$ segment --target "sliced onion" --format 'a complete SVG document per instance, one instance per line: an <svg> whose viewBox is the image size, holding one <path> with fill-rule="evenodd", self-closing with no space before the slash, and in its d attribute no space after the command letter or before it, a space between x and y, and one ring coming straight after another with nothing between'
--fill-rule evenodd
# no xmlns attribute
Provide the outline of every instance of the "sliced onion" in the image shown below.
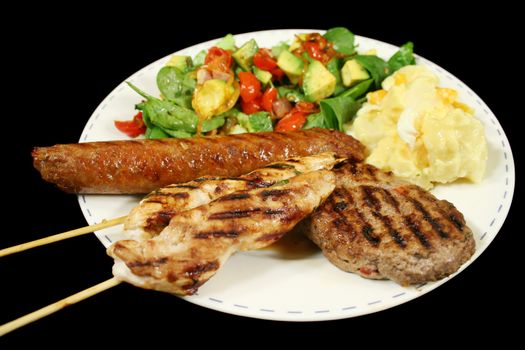
<svg viewBox="0 0 525 350"><path fill-rule="evenodd" d="M213 79L217 79L222 80L228 82L231 76L231 73L227 72L217 71L213 70L215 71L212 71L212 75Z"/></svg>
<svg viewBox="0 0 525 350"><path fill-rule="evenodd" d="M213 78L211 74L207 69L203 68L202 68L197 71L197 84L200 85L204 84L207 81Z"/></svg>
<svg viewBox="0 0 525 350"><path fill-rule="evenodd" d="M274 101L272 107L275 114L278 118L282 118L283 117L290 112L292 108L291 104L286 98L282 97Z"/></svg>

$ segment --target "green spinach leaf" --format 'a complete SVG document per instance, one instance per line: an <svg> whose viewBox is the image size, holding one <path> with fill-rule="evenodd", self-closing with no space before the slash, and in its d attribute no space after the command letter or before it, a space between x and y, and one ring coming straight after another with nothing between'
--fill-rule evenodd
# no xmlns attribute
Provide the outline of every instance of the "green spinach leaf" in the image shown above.
<svg viewBox="0 0 525 350"><path fill-rule="evenodd" d="M243 113L238 113L236 117L240 125L244 128L250 132L270 131L274 130L270 116L268 112L258 112L250 115L247 115Z"/></svg>
<svg viewBox="0 0 525 350"><path fill-rule="evenodd" d="M311 114L305 119L307 119L305 124L303 125L302 129L309 129L318 127L321 128L326 128L324 119L324 115L321 113L317 113L315 114Z"/></svg>
<svg viewBox="0 0 525 350"><path fill-rule="evenodd" d="M343 131L343 125L351 120L355 115L361 104L355 101L352 97L346 96L341 96L337 97L323 100L320 102L320 106L321 112L324 118L324 122L326 127L335 129Z"/></svg>
<svg viewBox="0 0 525 350"><path fill-rule="evenodd" d="M154 126L153 128L148 128L145 135L146 139L150 139L169 138L170 136L166 133L159 127Z"/></svg>
<svg viewBox="0 0 525 350"><path fill-rule="evenodd" d="M375 89L380 89L382 81L387 77L390 73L389 65L382 59L376 56L372 55L357 55L355 58L359 64L360 64L369 72L373 79L375 84L374 85Z"/></svg>
<svg viewBox="0 0 525 350"><path fill-rule="evenodd" d="M160 127L165 130L174 130L189 133L195 133L198 120L198 118L195 112L189 109L177 105L172 102L158 99L142 91L132 84L128 82L127 84L136 92L146 99L146 101L137 105L137 107L146 113L149 123Z"/></svg>
<svg viewBox="0 0 525 350"><path fill-rule="evenodd" d="M357 99L362 96L367 92L368 92L373 83L373 79L367 79L350 88L341 94L340 96L348 96Z"/></svg>
<svg viewBox="0 0 525 350"><path fill-rule="evenodd" d="M163 129L164 132L173 137L178 138L188 138L193 137L194 134L192 133L187 132L178 130Z"/></svg>
<svg viewBox="0 0 525 350"><path fill-rule="evenodd" d="M279 86L281 87L277 87L279 96L287 98L289 101L293 102L297 102L305 100L305 95L300 92L298 87L294 88L283 86Z"/></svg>
<svg viewBox="0 0 525 350"><path fill-rule="evenodd" d="M327 31L324 35L326 39L334 44L334 49L339 52L346 55L351 55L355 53L354 40L354 34L347 29L343 27L335 27L337 28L332 28Z"/></svg>
<svg viewBox="0 0 525 350"><path fill-rule="evenodd" d="M390 68L391 73L392 73L404 66L409 65L413 65L416 63L413 54L413 42L407 42L406 44L402 45L398 51L388 60L388 64Z"/></svg>
<svg viewBox="0 0 525 350"><path fill-rule="evenodd" d="M218 116L213 118L209 119L203 121L201 127L201 132L205 133L216 129L224 125L225 121L225 117Z"/></svg>
<svg viewBox="0 0 525 350"><path fill-rule="evenodd" d="M188 74L185 74L177 68L172 66L166 66L161 68L157 75L157 84L160 91L167 100L171 101L180 106L187 108L191 108L191 102L196 83L194 79L190 78Z"/></svg>

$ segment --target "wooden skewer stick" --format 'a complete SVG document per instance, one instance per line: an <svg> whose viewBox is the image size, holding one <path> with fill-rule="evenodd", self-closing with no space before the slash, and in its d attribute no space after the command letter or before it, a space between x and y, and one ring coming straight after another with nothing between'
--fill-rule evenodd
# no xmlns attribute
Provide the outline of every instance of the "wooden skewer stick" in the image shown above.
<svg viewBox="0 0 525 350"><path fill-rule="evenodd" d="M36 247L51 243L70 238L89 233L98 230L114 226L123 223L127 216L123 216L114 219L108 220L104 220L100 223L87 226L62 233L50 236L40 239L0 250L0 257L1 257Z"/></svg>
<svg viewBox="0 0 525 350"><path fill-rule="evenodd" d="M94 295L118 285L121 282L114 277L103 282L77 293L40 309L17 319L0 326L0 337L23 326L33 322L60 310L68 306L76 303Z"/></svg>

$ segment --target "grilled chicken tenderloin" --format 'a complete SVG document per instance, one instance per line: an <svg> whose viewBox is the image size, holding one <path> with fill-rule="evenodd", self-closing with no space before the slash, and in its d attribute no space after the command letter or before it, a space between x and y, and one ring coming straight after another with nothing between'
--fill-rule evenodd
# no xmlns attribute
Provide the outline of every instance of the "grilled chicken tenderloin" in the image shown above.
<svg viewBox="0 0 525 350"><path fill-rule="evenodd" d="M202 177L186 183L167 186L151 193L143 199L137 207L133 209L124 222L124 228L132 238L140 240L150 238L160 233L176 213L197 207L208 203L215 199L237 191L269 187L281 181L287 180L300 174L323 169L330 170L336 164L344 160L335 156L333 152L327 152L316 155L294 158L272 164L237 178Z"/></svg>
<svg viewBox="0 0 525 350"><path fill-rule="evenodd" d="M236 252L263 248L275 242L308 215L328 197L335 187L335 177L331 171L320 170L293 177L288 183L267 188L236 192L222 197L208 204L176 214L171 220L169 225L157 236L152 239L140 242L132 240L119 241L108 248L108 254L116 260L113 271L116 278L146 289L151 289L185 295L192 294L218 270L232 254Z"/></svg>

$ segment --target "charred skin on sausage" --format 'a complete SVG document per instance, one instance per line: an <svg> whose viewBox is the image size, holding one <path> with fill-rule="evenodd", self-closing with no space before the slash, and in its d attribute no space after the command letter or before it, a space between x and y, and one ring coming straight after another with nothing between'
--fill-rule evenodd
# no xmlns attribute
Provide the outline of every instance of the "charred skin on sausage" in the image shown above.
<svg viewBox="0 0 525 350"><path fill-rule="evenodd" d="M35 167L40 173L43 179L58 186L62 190L72 193L99 194L131 194L148 193L154 190L168 185L187 182L202 176L236 177L271 163L294 157L310 155L325 152L333 152L340 157L363 161L365 148L361 143L350 136L334 130L322 129L311 129L292 132L266 132L236 135L201 137L182 139L137 140L70 144L35 148L32 153Z"/></svg>

